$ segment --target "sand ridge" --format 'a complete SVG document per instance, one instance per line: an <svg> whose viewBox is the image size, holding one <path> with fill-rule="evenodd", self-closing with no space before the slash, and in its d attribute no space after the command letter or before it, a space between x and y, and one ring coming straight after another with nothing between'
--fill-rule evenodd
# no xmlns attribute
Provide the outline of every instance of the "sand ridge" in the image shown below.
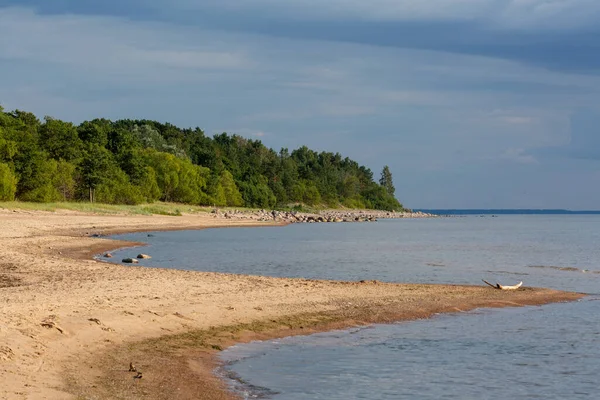
<svg viewBox="0 0 600 400"><path fill-rule="evenodd" d="M304 333L359 324L428 317L437 312L456 312L481 307L498 307L575 300L582 295L543 289L528 289L507 293L484 287L437 285L386 284L379 282L341 282L261 277L124 266L90 260L91 254L132 244L95 236L118 232L241 226L275 226L273 222L231 220L208 214L172 216L97 215L65 211L47 212L0 210L0 398L17 399L116 398L233 398L211 374L215 352L220 348L239 341ZM127 368L131 357L145 370L143 379L133 379Z"/></svg>

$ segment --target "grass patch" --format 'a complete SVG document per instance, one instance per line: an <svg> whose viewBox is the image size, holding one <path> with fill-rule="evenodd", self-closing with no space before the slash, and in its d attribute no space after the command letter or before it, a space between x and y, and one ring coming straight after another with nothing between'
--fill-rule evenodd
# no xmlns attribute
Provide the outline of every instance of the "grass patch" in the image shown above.
<svg viewBox="0 0 600 400"><path fill-rule="evenodd" d="M159 202L150 204L130 205L119 205L95 203L83 202L73 202L39 203L14 201L12 202L0 202L0 208L4 209L13 210L41 211L52 212L59 210L67 210L79 212L102 214L119 214L142 215L161 215L180 216L184 214L204 213L210 211L212 207L196 206L184 204Z"/></svg>
<svg viewBox="0 0 600 400"><path fill-rule="evenodd" d="M146 351L150 350L162 352L169 352L189 348L199 348L210 349L220 351L223 346L223 341L236 340L244 332L262 333L272 331L312 328L345 319L344 316L329 312L319 312L317 313L307 313L282 317L275 320L259 320L252 322L219 327L214 327L204 330L194 330L179 334L165 336L130 344L129 351L134 349Z"/></svg>

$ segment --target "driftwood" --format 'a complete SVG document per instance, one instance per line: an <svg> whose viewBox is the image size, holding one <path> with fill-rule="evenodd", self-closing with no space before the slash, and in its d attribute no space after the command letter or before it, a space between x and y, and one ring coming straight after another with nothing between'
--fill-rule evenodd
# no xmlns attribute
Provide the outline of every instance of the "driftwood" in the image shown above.
<svg viewBox="0 0 600 400"><path fill-rule="evenodd" d="M497 285L494 285L485 280L482 280L483 282L492 287L496 289L503 290L515 290L521 287L523 283L522 281L515 285L511 286L506 285L502 285L498 283L495 284Z"/></svg>

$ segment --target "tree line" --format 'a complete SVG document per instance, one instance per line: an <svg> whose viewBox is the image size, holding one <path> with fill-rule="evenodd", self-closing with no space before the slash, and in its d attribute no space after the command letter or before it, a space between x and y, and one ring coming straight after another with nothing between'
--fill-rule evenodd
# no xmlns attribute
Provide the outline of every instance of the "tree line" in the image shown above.
<svg viewBox="0 0 600 400"><path fill-rule="evenodd" d="M375 182L371 170L338 153L316 152L304 146L290 152L286 147L277 152L258 141L224 133L209 137L199 128L179 128L175 125L148 120L119 120L95 119L78 125L50 117L41 121L32 113L19 110L7 112L0 107L0 201L16 200L36 202L85 201L119 204L136 204L157 201L175 202L204 205L276 208L300 203L315 206L400 210L402 206L396 198L390 170L385 166L379 182Z"/></svg>

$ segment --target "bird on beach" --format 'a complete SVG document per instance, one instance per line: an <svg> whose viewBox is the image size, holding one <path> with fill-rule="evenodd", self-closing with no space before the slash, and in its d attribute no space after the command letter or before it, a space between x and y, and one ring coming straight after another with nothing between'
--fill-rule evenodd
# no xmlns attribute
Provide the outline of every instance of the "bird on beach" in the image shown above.
<svg viewBox="0 0 600 400"><path fill-rule="evenodd" d="M129 367L129 372L136 372L137 370L135 366L132 362L130 362Z"/></svg>
<svg viewBox="0 0 600 400"><path fill-rule="evenodd" d="M142 378L142 374L141 372L137 372L137 374L132 378L136 379L140 379Z"/></svg>

